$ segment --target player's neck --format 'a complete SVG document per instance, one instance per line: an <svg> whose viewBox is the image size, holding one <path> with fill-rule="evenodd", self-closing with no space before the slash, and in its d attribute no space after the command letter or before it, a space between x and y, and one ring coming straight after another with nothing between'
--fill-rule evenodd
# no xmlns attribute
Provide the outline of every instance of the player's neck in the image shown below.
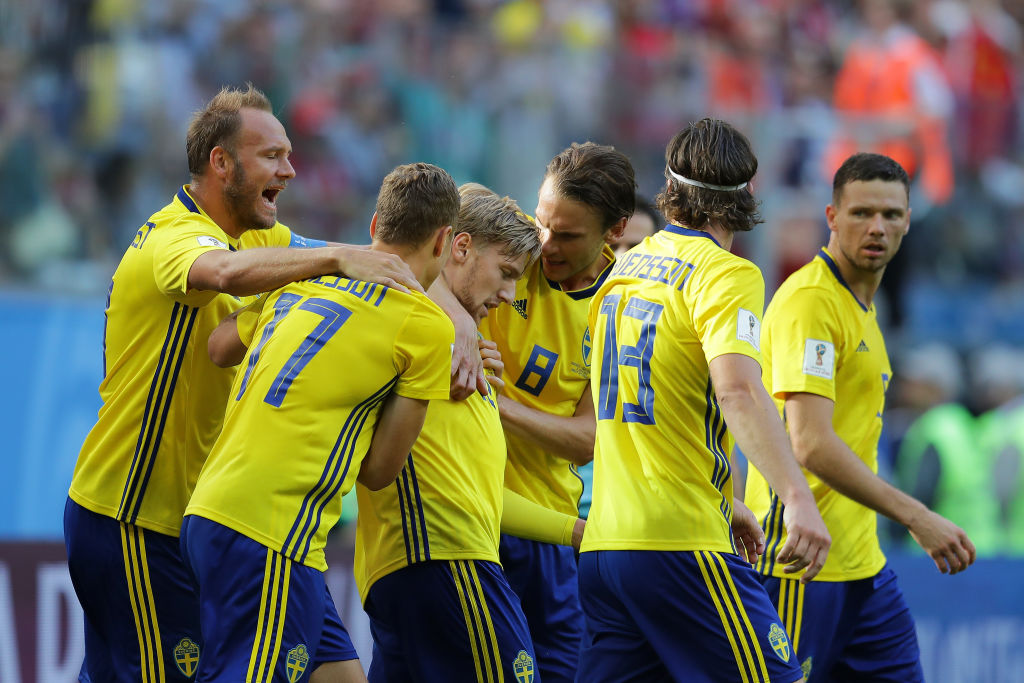
<svg viewBox="0 0 1024 683"><path fill-rule="evenodd" d="M189 193L198 206L222 230L231 237L237 239L246 230L237 226L226 206L221 192L210 184L204 183L200 180L194 179L188 188Z"/></svg>
<svg viewBox="0 0 1024 683"><path fill-rule="evenodd" d="M601 274L610 262L603 248L601 253L590 265L580 272L565 279L558 283L560 288L564 291L570 292L585 289L597 281Z"/></svg>
<svg viewBox="0 0 1024 683"><path fill-rule="evenodd" d="M409 267L413 274L424 290L429 289L440 270L436 259L433 255L432 250L424 247L416 248L410 248L400 245L388 244L374 240L370 246L371 250L393 254L401 258Z"/></svg>
<svg viewBox="0 0 1024 683"><path fill-rule="evenodd" d="M870 308L873 302L873 298L880 285L885 268L875 271L870 271L856 267L846 258L841 249L830 241L828 249L846 284L858 300L866 307Z"/></svg>

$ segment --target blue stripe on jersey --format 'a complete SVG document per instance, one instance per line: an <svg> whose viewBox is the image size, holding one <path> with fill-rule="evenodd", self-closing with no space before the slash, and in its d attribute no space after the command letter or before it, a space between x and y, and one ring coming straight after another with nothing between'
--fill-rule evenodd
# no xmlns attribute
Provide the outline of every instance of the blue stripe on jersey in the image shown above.
<svg viewBox="0 0 1024 683"><path fill-rule="evenodd" d="M337 485L341 485L350 465L357 437L366 418L378 404L384 400L398 379L397 375L351 411L341 430L320 478L314 487L308 491L301 504L299 513L282 546L281 552L291 558L301 562L306 555L298 549L303 546L308 550L310 540L315 535L322 509L331 499L330 491L337 488L333 481L337 474L342 460L345 460L344 471ZM303 544L303 539L309 530L309 537ZM295 540L294 549L288 551ZM340 449L342 456L337 458ZM317 524L313 524L315 516Z"/></svg>
<svg viewBox="0 0 1024 683"><path fill-rule="evenodd" d="M706 446L715 458L715 464L710 483L723 495L719 506L727 523L731 525L731 501L725 496L723 488L731 476L731 464L722 444L726 433L727 427L715 394L712 383L709 377L706 390L706 402L705 425ZM730 541L735 552L735 541L730 534Z"/></svg>
<svg viewBox="0 0 1024 683"><path fill-rule="evenodd" d="M158 452L159 444L170 407L177 376L187 349L190 335L199 309L175 303L173 307L158 364L153 376L133 459L125 485L116 518L123 522L133 523L137 517L148 481Z"/></svg>
<svg viewBox="0 0 1024 683"><path fill-rule="evenodd" d="M406 503L409 497L404 491L403 477L396 477L395 484L398 495L399 504L401 515L403 532L403 536L406 552L407 564L414 564L413 553L413 548L410 543L410 525L414 524L409 521L408 517L412 515L411 510L407 515ZM404 467L402 472L404 475Z"/></svg>
<svg viewBox="0 0 1024 683"><path fill-rule="evenodd" d="M410 453L408 457L408 467L413 488L414 499L417 507L419 523L421 532L424 560L427 561L431 560L427 530L425 523L425 518L424 511L412 454Z"/></svg>
<svg viewBox="0 0 1024 683"><path fill-rule="evenodd" d="M170 410L177 379L186 353L189 341L199 310L198 308L192 308L189 317L183 340L179 349L164 404L153 446L152 455L149 460L130 521L134 522L139 513L144 495L154 466L162 436Z"/></svg>
<svg viewBox="0 0 1024 683"><path fill-rule="evenodd" d="M412 492L410 491L408 471L404 466L401 472L402 485L405 490L405 496L408 506L409 515L410 519L409 524L412 534L412 560L409 562L417 562L421 560L419 537L419 530L416 519L416 510L414 503ZM406 544L409 545L409 540L406 536Z"/></svg>
<svg viewBox="0 0 1024 683"><path fill-rule="evenodd" d="M758 563L758 569L761 573L770 575L774 569L775 559L782 536L783 513L784 508L774 490L769 489L770 497L769 508L761 524L766 536L766 549Z"/></svg>
<svg viewBox="0 0 1024 683"><path fill-rule="evenodd" d="M200 214L201 212L193 200L188 194L184 187L181 187L178 191L176 196L189 211L193 213Z"/></svg>
<svg viewBox="0 0 1024 683"><path fill-rule="evenodd" d="M837 265L828 253L822 248L817 256L821 258L826 264L837 280L853 297L862 310L868 312L868 307L863 304L849 286L843 277Z"/></svg>

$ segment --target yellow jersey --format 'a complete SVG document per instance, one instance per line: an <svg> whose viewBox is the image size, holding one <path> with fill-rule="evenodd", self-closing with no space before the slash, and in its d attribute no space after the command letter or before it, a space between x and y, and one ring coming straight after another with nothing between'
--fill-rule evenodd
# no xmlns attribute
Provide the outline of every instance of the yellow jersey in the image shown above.
<svg viewBox="0 0 1024 683"><path fill-rule="evenodd" d="M499 526L502 514L502 493L506 455L506 448L493 390L488 386L488 395L475 393L464 401L431 401L424 426L396 482L384 489L374 492L361 485L356 485L358 512L354 570L357 586L363 601L376 580L410 564L434 560L472 559L498 562Z"/></svg>
<svg viewBox="0 0 1024 683"><path fill-rule="evenodd" d="M504 364L505 394L523 405L559 416L571 417L590 383L591 337L588 329L587 314L590 299L605 280L614 262L614 254L607 245L601 255L609 264L592 285L581 290L565 291L544 276L540 258L531 266L525 277L518 281L513 306L498 306L481 324L481 331L485 337L496 342ZM506 487L540 506L576 517L584 485L576 466L567 459L528 440L507 433L508 459L505 476Z"/></svg>
<svg viewBox="0 0 1024 683"><path fill-rule="evenodd" d="M823 248L816 258L786 279L766 310L762 340L764 359L763 380L784 418L784 397L790 393L806 392L830 398L834 403L833 426L836 433L871 470L877 473L877 445L881 431L885 394L892 372L874 306L865 307L849 289L831 255ZM833 540L827 560L815 581L850 581L874 576L886 563L878 542L876 513L835 491L805 469L806 478ZM786 541L782 505L761 474L752 466L747 477L745 501L761 522L766 534L766 552L756 567L764 574L795 579L799 574L785 574L773 558Z"/></svg>
<svg viewBox="0 0 1024 683"><path fill-rule="evenodd" d="M668 551L702 550L734 552L731 529L733 486L728 454L732 445L710 376L708 363L723 354L741 354L759 361L758 336L764 296L763 278L756 266L724 249L706 232L670 225L621 257L590 306L590 323L594 348L592 389L598 421L595 450L593 500L581 551L633 549Z"/></svg>
<svg viewBox="0 0 1024 683"><path fill-rule="evenodd" d="M291 232L280 223L267 230L248 230L238 240L229 236L194 202L186 185L140 228L113 275L106 306L103 351L104 376L99 389L103 403L96 423L86 438L77 462L68 495L86 509L165 534L177 536L185 507L203 462L220 430L233 369L220 369L208 359L207 337L223 318L244 303L236 297L211 291L189 290L187 282L192 263L202 254L210 250L290 246Z"/></svg>
<svg viewBox="0 0 1024 683"><path fill-rule="evenodd" d="M447 399L454 328L442 310L421 293L407 294L375 284L340 277L324 276L283 286L252 305L238 317L239 336L249 347L230 389L224 427L203 468L185 513L201 516L228 527L302 564L326 571L323 549L327 534L341 516L341 497L351 489L369 447L380 408L391 392L414 399Z"/></svg>

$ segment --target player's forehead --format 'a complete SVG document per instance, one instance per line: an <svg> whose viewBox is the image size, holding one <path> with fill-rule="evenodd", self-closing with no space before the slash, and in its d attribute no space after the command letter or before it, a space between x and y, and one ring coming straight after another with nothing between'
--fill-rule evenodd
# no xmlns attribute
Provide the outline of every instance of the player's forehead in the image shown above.
<svg viewBox="0 0 1024 683"><path fill-rule="evenodd" d="M538 203L535 212L535 220L540 227L553 233L576 234L585 234L592 233L599 238L603 232L598 212L584 203L565 196L558 191L554 180L548 176L542 185L538 194Z"/></svg>
<svg viewBox="0 0 1024 683"><path fill-rule="evenodd" d="M503 242L493 242L483 246L479 250L480 257L479 262L487 267L502 271L503 276L506 271L517 279L524 273L529 261L529 252L513 256L506 253L507 244Z"/></svg>
<svg viewBox="0 0 1024 683"><path fill-rule="evenodd" d="M283 125L272 113L257 109L243 107L240 111L241 123L238 139L239 146L260 149L291 149L291 145Z"/></svg>
<svg viewBox="0 0 1024 683"><path fill-rule="evenodd" d="M840 189L839 198L839 205L845 209L856 207L905 210L909 207L906 187L900 181L890 181L878 179L864 181L859 179L846 184Z"/></svg>

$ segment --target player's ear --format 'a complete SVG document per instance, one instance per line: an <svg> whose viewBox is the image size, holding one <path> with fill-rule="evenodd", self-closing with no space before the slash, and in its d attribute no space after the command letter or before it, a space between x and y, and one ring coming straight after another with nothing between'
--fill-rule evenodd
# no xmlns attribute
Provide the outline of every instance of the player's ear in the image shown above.
<svg viewBox="0 0 1024 683"><path fill-rule="evenodd" d="M375 211L372 217L371 222L369 227L369 231L371 240L375 238L375 235L378 215Z"/></svg>
<svg viewBox="0 0 1024 683"><path fill-rule="evenodd" d="M232 157L224 147L218 145L211 150L209 160L210 165L215 175L221 179L226 179L228 175L233 167L234 161Z"/></svg>
<svg viewBox="0 0 1024 683"><path fill-rule="evenodd" d="M454 236L452 243L452 247L450 259L456 264L463 264L469 259L470 251L473 247L472 242L472 237L469 233L461 232Z"/></svg>
<svg viewBox="0 0 1024 683"><path fill-rule="evenodd" d="M628 221L628 217L622 217L605 232L604 238L607 243L612 244L617 242L621 239Z"/></svg>
<svg viewBox="0 0 1024 683"><path fill-rule="evenodd" d="M831 232L836 233L837 231L836 222L836 218L838 211L834 205L828 204L825 209L827 224Z"/></svg>
<svg viewBox="0 0 1024 683"><path fill-rule="evenodd" d="M451 225L440 227L436 234L433 249L433 256L436 258L441 258L445 253L453 229Z"/></svg>

